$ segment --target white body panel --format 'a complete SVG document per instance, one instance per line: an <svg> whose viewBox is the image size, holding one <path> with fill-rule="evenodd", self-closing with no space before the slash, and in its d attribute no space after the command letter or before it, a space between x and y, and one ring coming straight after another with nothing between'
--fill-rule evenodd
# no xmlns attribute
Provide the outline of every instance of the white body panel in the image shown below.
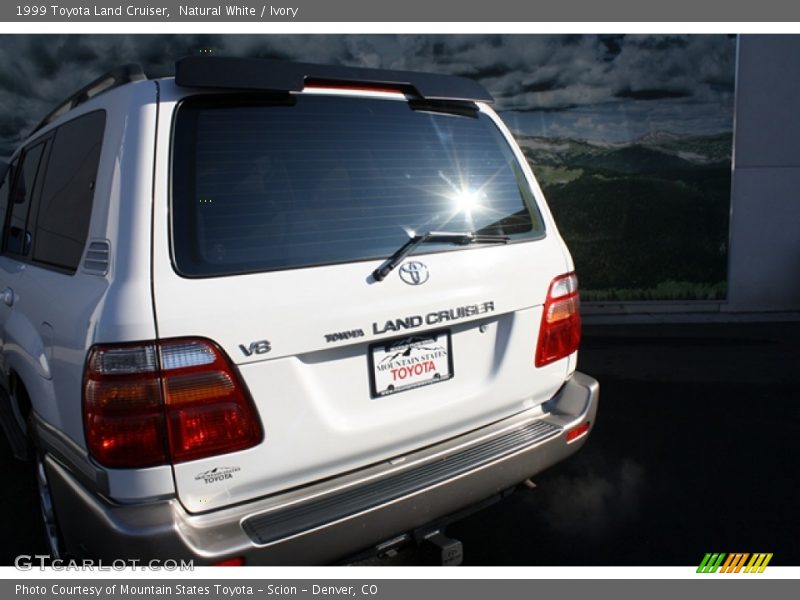
<svg viewBox="0 0 800 600"><path fill-rule="evenodd" d="M152 215L152 168L157 115L157 86L151 80L113 90L85 104L44 128L37 135L46 136L50 130L77 116L101 109L106 111L105 133L98 169L87 244L96 240L109 241L110 261L106 275L88 274L81 266L73 275L0 255L0 290L11 286L16 297L12 307L3 306L3 360L5 373L15 373L24 384L36 415L79 447L85 448L81 403L83 369L88 349L95 343L152 339L156 337L151 291L150 226ZM112 471L108 477L108 494L119 499L143 498L168 494L174 490L170 468L166 466L141 470L137 473Z"/></svg>
<svg viewBox="0 0 800 600"><path fill-rule="evenodd" d="M87 350L96 343L151 339L156 336L150 288L150 243L147 234L152 212L152 192L151 181L154 133L157 110L156 86L152 81L121 89L117 98L110 91L104 101L106 107L106 131L98 172L88 240L110 240L110 260L108 272L104 277L85 274L81 268L73 277L52 271L39 278L41 288L35 295L42 304L41 315L63 315L64 323L54 327L56 345L54 354L63 365L54 365L54 371L63 368L68 382L58 382L59 404L70 404L64 410L66 420L50 420L47 413L41 414L50 424L63 431L78 444L84 445L80 406L82 374ZM49 303L60 303L62 310L55 310ZM86 113L97 108L87 102ZM64 290L63 295L54 296L53 290ZM48 277L58 279L47 284ZM29 269L45 270L32 265Z"/></svg>

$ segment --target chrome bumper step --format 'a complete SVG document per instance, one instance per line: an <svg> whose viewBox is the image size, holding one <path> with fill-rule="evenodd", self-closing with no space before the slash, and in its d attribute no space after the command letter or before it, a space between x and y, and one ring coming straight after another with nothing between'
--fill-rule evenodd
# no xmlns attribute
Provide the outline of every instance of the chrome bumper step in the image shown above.
<svg viewBox="0 0 800 600"><path fill-rule="evenodd" d="M249 517L242 522L242 528L254 543L263 545L307 531L351 516L376 506L382 505L461 475L557 435L561 432L561 427L539 420L452 454L405 470L373 482L335 493L292 507Z"/></svg>

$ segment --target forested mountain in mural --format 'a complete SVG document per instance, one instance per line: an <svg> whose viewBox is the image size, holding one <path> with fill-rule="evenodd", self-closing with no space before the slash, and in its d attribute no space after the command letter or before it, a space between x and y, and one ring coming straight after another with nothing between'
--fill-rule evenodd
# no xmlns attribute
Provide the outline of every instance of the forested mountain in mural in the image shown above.
<svg viewBox="0 0 800 600"><path fill-rule="evenodd" d="M563 235L568 241L579 271L585 300L647 300L722 299L725 294L732 135L728 133L698 136L685 136L658 131L627 143L603 143L518 135L518 140L540 182Z"/></svg>

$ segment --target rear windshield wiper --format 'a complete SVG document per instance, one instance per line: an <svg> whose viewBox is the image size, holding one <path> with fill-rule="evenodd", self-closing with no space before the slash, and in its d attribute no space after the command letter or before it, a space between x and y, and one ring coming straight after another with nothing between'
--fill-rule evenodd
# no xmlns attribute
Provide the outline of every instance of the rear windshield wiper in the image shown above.
<svg viewBox="0 0 800 600"><path fill-rule="evenodd" d="M391 271L420 245L426 243L448 242L456 244L467 245L475 243L507 243L510 238L505 235L495 235L466 232L443 232L431 231L426 233L413 236L404 244L381 266L375 269L372 274L376 281L382 281Z"/></svg>

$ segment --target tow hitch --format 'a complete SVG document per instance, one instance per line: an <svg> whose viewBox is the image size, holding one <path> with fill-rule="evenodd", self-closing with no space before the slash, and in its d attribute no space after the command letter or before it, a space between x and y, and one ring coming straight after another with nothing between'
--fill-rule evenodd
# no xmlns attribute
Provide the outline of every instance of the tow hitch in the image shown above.
<svg viewBox="0 0 800 600"><path fill-rule="evenodd" d="M452 539L445 536L440 530L436 530L424 536L420 543L420 549L422 557L425 563L432 565L449 566L457 566L461 564L463 560L463 544L458 540Z"/></svg>

